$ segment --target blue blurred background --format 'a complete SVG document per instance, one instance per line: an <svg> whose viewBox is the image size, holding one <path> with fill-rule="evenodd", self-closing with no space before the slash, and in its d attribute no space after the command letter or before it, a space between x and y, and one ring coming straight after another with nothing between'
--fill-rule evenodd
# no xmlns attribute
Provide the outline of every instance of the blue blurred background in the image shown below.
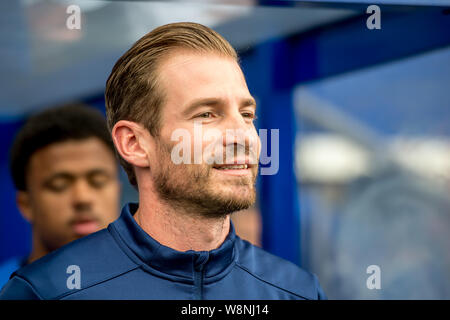
<svg viewBox="0 0 450 320"><path fill-rule="evenodd" d="M8 168L8 154L12 139L28 115L56 104L77 100L83 101L104 112L103 92L106 80L116 60L138 39L153 28L169 22L194 21L210 26L226 37L239 52L249 87L258 104L258 128L279 130L279 170L277 174L259 177L257 210L261 217L260 243L262 247L316 274L330 299L450 299L450 123L450 1L400 0L368 1L174 1L168 2L3 0L0 4L0 183L0 263L10 257L27 254L30 247L30 228L16 208L14 190ZM67 7L73 4L80 5L82 16L80 31L66 28ZM381 10L381 29L369 30L366 26L368 4L378 4ZM366 285L369 265L378 265L381 271L381 289L369 290ZM122 203L137 200L122 171L123 186ZM248 226L253 231L260 226Z"/></svg>

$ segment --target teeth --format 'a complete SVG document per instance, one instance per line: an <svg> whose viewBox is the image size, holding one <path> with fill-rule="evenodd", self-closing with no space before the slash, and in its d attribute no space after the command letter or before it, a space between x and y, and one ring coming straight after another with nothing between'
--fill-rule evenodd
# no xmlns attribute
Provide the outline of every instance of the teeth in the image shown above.
<svg viewBox="0 0 450 320"><path fill-rule="evenodd" d="M226 170L241 169L247 169L248 167L249 166L245 164L243 165L233 165L217 167L216 169L222 170Z"/></svg>

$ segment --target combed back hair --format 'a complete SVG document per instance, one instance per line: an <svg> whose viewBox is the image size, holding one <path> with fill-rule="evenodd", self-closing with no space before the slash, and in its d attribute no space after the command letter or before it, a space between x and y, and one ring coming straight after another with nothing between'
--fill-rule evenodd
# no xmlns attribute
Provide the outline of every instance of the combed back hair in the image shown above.
<svg viewBox="0 0 450 320"><path fill-rule="evenodd" d="M144 126L152 136L157 137L161 127L161 108L165 101L165 93L158 82L158 67L162 59L176 49L186 49L198 53L212 53L238 60L237 54L233 47L219 34L213 30L201 24L186 22L163 25L153 30L142 37L116 62L106 83L105 98L108 126L110 131L118 121L123 120L133 121ZM125 170L132 185L137 186L137 183L133 167L119 156L120 162Z"/></svg>
<svg viewBox="0 0 450 320"><path fill-rule="evenodd" d="M52 144L73 140L79 141L94 137L97 138L105 144L111 152L114 158L115 151L109 130L108 130L105 118L101 112L93 108L80 103L72 103L64 105L50 108L30 116L23 126L16 135L10 150L10 171L16 190L27 191L27 182L26 178L30 160L34 153Z"/></svg>

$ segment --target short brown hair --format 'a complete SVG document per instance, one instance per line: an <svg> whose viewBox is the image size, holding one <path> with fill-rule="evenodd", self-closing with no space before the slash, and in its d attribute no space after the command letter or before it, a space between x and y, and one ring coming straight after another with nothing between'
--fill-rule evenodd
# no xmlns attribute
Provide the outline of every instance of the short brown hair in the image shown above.
<svg viewBox="0 0 450 320"><path fill-rule="evenodd" d="M186 22L163 25L146 34L140 39L116 62L106 83L105 98L108 126L110 131L118 120L127 120L139 123L145 126L153 136L157 136L161 127L160 120L160 111L164 101L164 93L158 83L158 65L162 58L175 49L188 49L197 52L211 52L230 57L238 61L237 53L229 43L219 34L213 30L201 24ZM121 164L125 170L132 185L137 186L137 183L133 167L119 156Z"/></svg>

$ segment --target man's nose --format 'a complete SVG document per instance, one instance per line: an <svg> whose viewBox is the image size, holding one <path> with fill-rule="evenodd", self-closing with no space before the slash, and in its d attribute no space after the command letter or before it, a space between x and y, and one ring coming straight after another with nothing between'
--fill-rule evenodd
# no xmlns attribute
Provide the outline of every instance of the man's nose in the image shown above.
<svg viewBox="0 0 450 320"><path fill-rule="evenodd" d="M230 106L229 109L234 111L229 111L226 117L226 119L225 123L226 129L234 130L241 129L246 130L244 129L248 128L248 124L245 120L240 111L239 111L237 106Z"/></svg>
<svg viewBox="0 0 450 320"><path fill-rule="evenodd" d="M240 112L236 111L229 114L226 118L224 125L224 145L238 143L248 143L249 128L250 130L249 125L244 119Z"/></svg>
<svg viewBox="0 0 450 320"><path fill-rule="evenodd" d="M226 120L224 125L223 136L223 146L227 148L234 146L234 153L236 157L240 154L250 155L252 158L256 158L258 145L258 137L253 123L246 121L245 119L239 111L236 111L229 115ZM250 161L256 161L255 159Z"/></svg>
<svg viewBox="0 0 450 320"><path fill-rule="evenodd" d="M89 184L85 179L77 179L74 183L72 187L72 201L74 208L78 211L89 210L93 203L93 197L95 196L92 189Z"/></svg>

